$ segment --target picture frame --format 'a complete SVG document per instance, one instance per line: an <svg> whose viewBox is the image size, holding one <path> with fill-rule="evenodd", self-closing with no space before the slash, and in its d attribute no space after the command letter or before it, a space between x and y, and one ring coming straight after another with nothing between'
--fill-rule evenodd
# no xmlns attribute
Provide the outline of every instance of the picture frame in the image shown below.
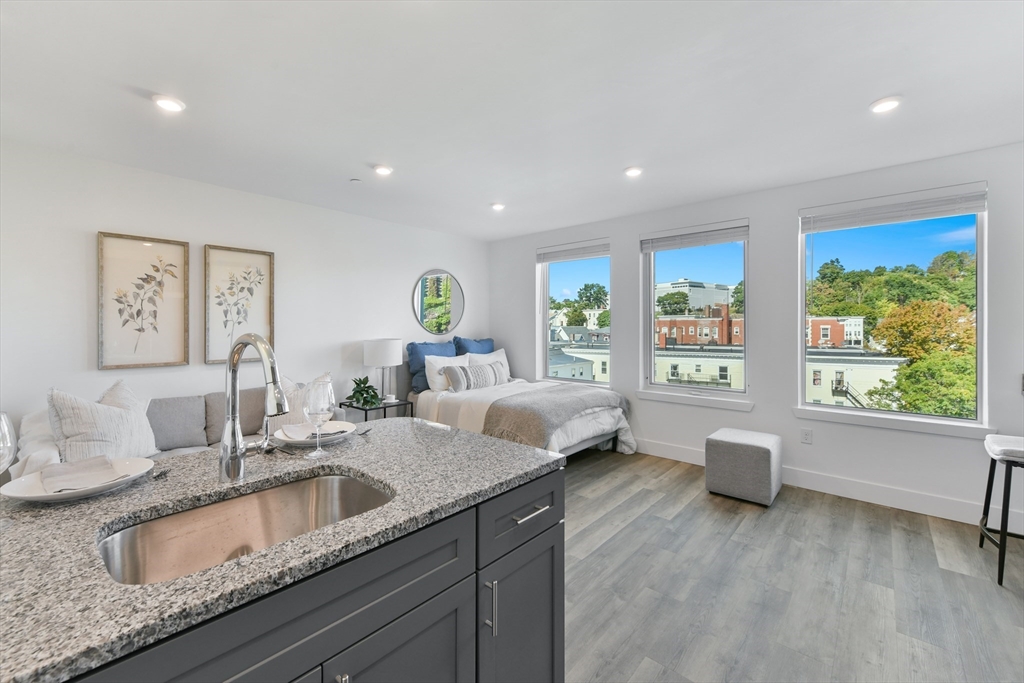
<svg viewBox="0 0 1024 683"><path fill-rule="evenodd" d="M249 332L262 335L272 347L274 343L274 252L207 244L205 248L205 364L225 363L232 344L239 335ZM259 360L254 356L242 360L253 361Z"/></svg>
<svg viewBox="0 0 1024 683"><path fill-rule="evenodd" d="M189 242L105 232L97 232L98 324L98 370L108 370L189 365Z"/></svg>

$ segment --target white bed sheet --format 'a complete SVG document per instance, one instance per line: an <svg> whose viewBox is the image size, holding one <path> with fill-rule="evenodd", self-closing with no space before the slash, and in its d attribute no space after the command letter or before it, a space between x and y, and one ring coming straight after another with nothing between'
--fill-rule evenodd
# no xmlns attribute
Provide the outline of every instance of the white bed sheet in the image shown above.
<svg viewBox="0 0 1024 683"><path fill-rule="evenodd" d="M482 433L488 408L496 399L558 385L554 382L516 380L510 383L489 388L460 392L437 392L428 390L416 395L415 414L418 418L475 432ZM592 408L568 421L554 433L547 447L549 451L559 452L563 449L599 435L618 433L618 451L625 453L635 453L636 444L622 409L616 408Z"/></svg>

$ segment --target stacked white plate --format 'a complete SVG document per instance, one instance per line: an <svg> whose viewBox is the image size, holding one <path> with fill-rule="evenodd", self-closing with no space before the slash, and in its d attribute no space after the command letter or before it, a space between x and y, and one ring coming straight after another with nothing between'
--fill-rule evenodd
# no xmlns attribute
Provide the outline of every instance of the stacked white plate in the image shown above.
<svg viewBox="0 0 1024 683"><path fill-rule="evenodd" d="M115 471L123 477L113 481L85 488L48 494L41 483L40 471L13 480L0 487L0 494L13 499L43 502L52 502L74 500L93 496L125 486L143 476L153 468L154 462L148 458L129 458L125 459L114 459L110 461Z"/></svg>
<svg viewBox="0 0 1024 683"><path fill-rule="evenodd" d="M274 438L285 444L297 446L310 446L315 447L317 443L315 427L311 424L289 425L274 432ZM336 443L355 433L355 425L349 422L339 421L331 421L321 426L321 445L328 445Z"/></svg>

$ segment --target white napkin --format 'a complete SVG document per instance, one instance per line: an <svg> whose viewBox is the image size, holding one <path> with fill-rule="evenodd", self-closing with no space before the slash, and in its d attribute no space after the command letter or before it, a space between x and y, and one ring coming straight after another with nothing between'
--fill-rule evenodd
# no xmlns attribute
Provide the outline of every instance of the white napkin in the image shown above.
<svg viewBox="0 0 1024 683"><path fill-rule="evenodd" d="M281 427L281 431L287 439L294 440L310 440L316 438L316 427L310 423L306 422L301 424L285 425ZM321 436L324 437L346 432L347 431L343 424L335 421L329 421L321 427Z"/></svg>
<svg viewBox="0 0 1024 683"><path fill-rule="evenodd" d="M119 474L113 467L109 459L102 456L98 456L79 461L67 463L61 463L48 466L41 470L40 475L41 483L46 493L55 493L85 489L126 478L128 474Z"/></svg>

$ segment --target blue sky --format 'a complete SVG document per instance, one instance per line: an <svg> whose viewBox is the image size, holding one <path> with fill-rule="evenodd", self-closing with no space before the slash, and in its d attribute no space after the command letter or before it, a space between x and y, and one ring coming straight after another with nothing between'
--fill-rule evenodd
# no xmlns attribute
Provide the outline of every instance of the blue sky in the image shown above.
<svg viewBox="0 0 1024 683"><path fill-rule="evenodd" d="M950 250L976 252L976 215L970 214L917 221L819 233L806 237L807 271L816 273L820 264L837 257L847 271L867 269L871 270L878 266L892 267L913 264L925 270L936 255ZM811 262L813 245L813 265Z"/></svg>
<svg viewBox="0 0 1024 683"><path fill-rule="evenodd" d="M847 270L873 269L880 265L888 268L913 264L925 269L936 255L949 250L975 252L976 217L972 214L820 233L807 237L807 263L809 271L816 271L820 264L837 257ZM656 253L655 268L655 282L667 282L683 278L732 285L743 279L743 244L737 242ZM550 263L549 268L550 295L559 300L575 298L577 290L585 283L600 283L610 290L610 256L584 260ZM813 238L813 265L811 262L811 242Z"/></svg>

